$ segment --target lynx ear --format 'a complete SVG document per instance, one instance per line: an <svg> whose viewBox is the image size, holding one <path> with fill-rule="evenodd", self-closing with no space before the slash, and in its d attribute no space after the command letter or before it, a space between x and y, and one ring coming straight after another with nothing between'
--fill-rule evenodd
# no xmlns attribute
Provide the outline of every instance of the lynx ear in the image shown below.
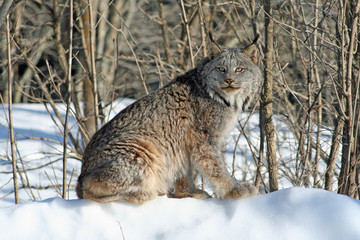
<svg viewBox="0 0 360 240"><path fill-rule="evenodd" d="M259 35L256 35L256 36L252 43L248 46L243 49L242 52L250 58L254 64L257 64L258 58L258 50L256 44L259 38Z"/></svg>
<svg viewBox="0 0 360 240"><path fill-rule="evenodd" d="M210 33L209 31L210 47L210 58L212 58L217 55L222 53L223 52L225 51L214 41L211 31Z"/></svg>

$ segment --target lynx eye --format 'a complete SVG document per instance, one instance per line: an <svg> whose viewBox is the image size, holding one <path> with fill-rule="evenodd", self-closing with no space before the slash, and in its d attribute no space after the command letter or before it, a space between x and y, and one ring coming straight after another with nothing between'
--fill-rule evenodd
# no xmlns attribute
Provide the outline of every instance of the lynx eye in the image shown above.
<svg viewBox="0 0 360 240"><path fill-rule="evenodd" d="M221 72L225 72L225 67L220 66L219 68L218 66L218 70Z"/></svg>
<svg viewBox="0 0 360 240"><path fill-rule="evenodd" d="M236 68L235 69L235 73L240 73L244 71L245 69L246 68L238 67Z"/></svg>

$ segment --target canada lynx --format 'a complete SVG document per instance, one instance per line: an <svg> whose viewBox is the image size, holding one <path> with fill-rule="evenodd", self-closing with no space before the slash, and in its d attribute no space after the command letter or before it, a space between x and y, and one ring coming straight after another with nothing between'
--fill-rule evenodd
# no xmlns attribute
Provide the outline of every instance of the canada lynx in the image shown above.
<svg viewBox="0 0 360 240"><path fill-rule="evenodd" d="M257 56L257 49L254 42L243 50L238 49L221 47L212 41L214 51L210 57L204 59L199 66L178 77L163 88L135 102L123 110L103 127L93 136L85 150L83 157L83 163L76 190L78 197L93 200L98 202L121 201L126 201L140 204L157 196L167 194L171 197L181 198L186 197L205 198L210 197L207 193L195 187L192 174L195 169L208 179L215 193L222 198L240 198L257 194L256 188L248 183L240 184L229 175L225 164L221 157L221 150L224 138L229 134L237 121L238 115L247 105L260 88L262 77L260 69L256 66Z"/></svg>

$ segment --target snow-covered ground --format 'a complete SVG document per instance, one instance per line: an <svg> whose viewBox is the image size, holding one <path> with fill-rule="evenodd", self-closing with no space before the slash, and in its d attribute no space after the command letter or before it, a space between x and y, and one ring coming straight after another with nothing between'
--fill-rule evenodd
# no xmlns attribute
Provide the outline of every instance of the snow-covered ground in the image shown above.
<svg viewBox="0 0 360 240"><path fill-rule="evenodd" d="M210 199L206 200L186 199L171 199L160 197L141 206L125 203L100 204L84 200L77 200L74 192L74 188L81 164L78 159L69 158L67 177L70 187L68 200L63 200L59 196L62 174L62 158L61 135L43 105L39 104L17 104L13 106L14 127L16 134L18 168L28 170L19 174L19 182L32 186L31 190L27 187L20 189L20 205L13 205L13 187L11 170L7 123L4 111L0 113L0 239L162 239L341 239L360 240L360 201L344 196L318 189L288 188L269 194L265 194L242 200L228 200ZM254 165L252 161L252 155L245 138L240 138L236 154L235 176L240 180L253 179ZM287 159L291 154L291 137L285 127L278 132L289 138L278 158ZM234 144L238 135L236 131L230 138L226 154L230 172L232 167ZM252 129L250 139L257 147L258 131L255 120L248 123L247 127ZM115 102L111 116L130 103L130 99ZM75 120L71 118L70 124L73 134L77 131ZM291 186L290 182L280 178L282 188ZM62 115L65 112L63 106L59 105ZM43 139L53 139L48 141Z"/></svg>
<svg viewBox="0 0 360 240"><path fill-rule="evenodd" d="M141 206L125 203L115 203L101 204L85 200L64 200L60 198L53 198L39 202L27 203L0 209L0 221L1 239L98 239L121 239L134 240L167 239L171 240L200 239L234 239L319 240L360 240L360 202L337 194L316 189L291 188L268 194L241 200L228 200L210 199L206 200L186 199L169 199L165 197L160 197Z"/></svg>

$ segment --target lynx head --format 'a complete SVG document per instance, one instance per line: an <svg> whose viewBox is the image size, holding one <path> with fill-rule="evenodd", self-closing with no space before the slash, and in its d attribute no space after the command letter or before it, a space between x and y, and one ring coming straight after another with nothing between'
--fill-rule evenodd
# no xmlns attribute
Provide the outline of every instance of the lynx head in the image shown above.
<svg viewBox="0 0 360 240"><path fill-rule="evenodd" d="M257 65L257 48L254 42L245 48L243 49L221 47L212 40L213 49L208 61L200 68L200 73L204 87L210 96L214 99L226 105L244 109L254 95L259 89L262 83L262 76L261 71Z"/></svg>

